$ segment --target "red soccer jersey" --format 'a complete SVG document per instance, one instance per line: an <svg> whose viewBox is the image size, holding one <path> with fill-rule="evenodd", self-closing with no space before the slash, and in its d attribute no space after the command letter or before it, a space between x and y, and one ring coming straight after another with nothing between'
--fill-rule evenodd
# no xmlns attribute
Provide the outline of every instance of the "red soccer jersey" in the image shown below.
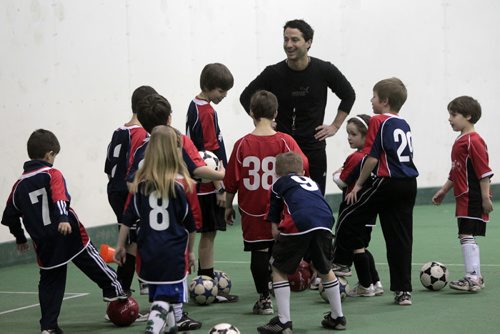
<svg viewBox="0 0 500 334"><path fill-rule="evenodd" d="M487 177L490 177L494 174L489 166L489 158L486 144L481 136L475 132L471 132L458 137L453 145L451 154L452 166L449 174L449 178L453 183L454 193L457 202L456 213L456 217L476 218L480 217L470 217L475 215L471 214L470 207L473 198L481 199L480 180ZM487 214L481 213L481 220L488 221L489 218Z"/></svg>
<svg viewBox="0 0 500 334"><path fill-rule="evenodd" d="M355 151L347 157L343 165L341 173L339 177L341 181L342 181L347 185L346 194L350 192L353 189L355 182L359 176L362 167L362 163L366 155L361 151Z"/></svg>
<svg viewBox="0 0 500 334"><path fill-rule="evenodd" d="M235 144L227 166L224 181L227 191L231 193L238 193L238 203L242 218L243 239L248 242L265 241L273 240L271 230L271 224L265 221L265 217L269 208L270 190L276 179L275 166L276 155L291 151L299 153L304 161L304 168L308 173L309 165L307 159L293 138L286 134L279 132L270 136L258 136L249 134L238 140Z"/></svg>

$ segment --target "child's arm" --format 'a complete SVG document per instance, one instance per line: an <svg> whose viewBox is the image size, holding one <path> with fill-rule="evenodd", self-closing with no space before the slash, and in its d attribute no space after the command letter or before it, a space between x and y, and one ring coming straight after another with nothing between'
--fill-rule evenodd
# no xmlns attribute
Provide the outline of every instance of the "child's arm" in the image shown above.
<svg viewBox="0 0 500 334"><path fill-rule="evenodd" d="M126 257L126 247L125 245L130 228L127 226L122 224L120 227L119 234L114 256L114 261L120 265L123 265L125 261Z"/></svg>
<svg viewBox="0 0 500 334"><path fill-rule="evenodd" d="M345 200L347 204L354 204L357 200L357 193L362 187L365 182L371 174L378 162L377 158L371 156L367 156L365 162L358 178L351 192L347 194Z"/></svg>
<svg viewBox="0 0 500 334"><path fill-rule="evenodd" d="M232 193L226 192L225 212L225 220L226 224L231 225L233 225L235 217L235 211L233 208L233 201L236 193Z"/></svg>
<svg viewBox="0 0 500 334"><path fill-rule="evenodd" d="M490 177L486 177L480 180L480 184L482 200L482 207L484 212L488 214L492 211L493 211L493 206L490 193Z"/></svg>
<svg viewBox="0 0 500 334"><path fill-rule="evenodd" d="M194 251L196 232L194 231L189 234L188 243L188 266L190 273L192 273L196 272L197 268L196 267L196 259Z"/></svg>
<svg viewBox="0 0 500 334"><path fill-rule="evenodd" d="M448 179L445 183L436 193L432 198L432 203L435 205L440 205L442 202L445 196L448 192L449 190L453 188L453 181L452 181Z"/></svg>
<svg viewBox="0 0 500 334"><path fill-rule="evenodd" d="M340 178L341 173L343 168L342 167L340 168L334 172L333 173L333 180L336 185L342 190L346 187L347 187L347 184L343 181Z"/></svg>

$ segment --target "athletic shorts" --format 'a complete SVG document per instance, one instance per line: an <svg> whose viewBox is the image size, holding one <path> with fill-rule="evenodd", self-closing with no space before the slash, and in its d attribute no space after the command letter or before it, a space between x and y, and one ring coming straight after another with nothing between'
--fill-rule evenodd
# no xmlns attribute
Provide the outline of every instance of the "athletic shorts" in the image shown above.
<svg viewBox="0 0 500 334"><path fill-rule="evenodd" d="M221 207L217 205L217 200L216 195L214 192L213 194L201 195L198 196L202 217L202 227L198 232L202 232L226 231L226 225L224 217L225 208Z"/></svg>
<svg viewBox="0 0 500 334"><path fill-rule="evenodd" d="M458 234L463 234L477 236L485 236L486 234L486 222L482 220L478 219L462 218L458 218L457 220L458 230Z"/></svg>
<svg viewBox="0 0 500 334"><path fill-rule="evenodd" d="M262 241L250 242L244 241L244 251L248 252L261 250L266 249L270 249L273 247L274 243L274 241Z"/></svg>
<svg viewBox="0 0 500 334"><path fill-rule="evenodd" d="M163 301L171 303L184 303L188 302L186 278L182 282L169 284L148 284L149 294L149 302L159 301Z"/></svg>
<svg viewBox="0 0 500 334"><path fill-rule="evenodd" d="M307 256L311 261L316 270L321 274L327 274L331 268L330 257L332 246L332 234L329 230L320 229L297 235L280 235L273 247L272 253L271 264L280 271L286 274L293 274L298 267L301 260Z"/></svg>

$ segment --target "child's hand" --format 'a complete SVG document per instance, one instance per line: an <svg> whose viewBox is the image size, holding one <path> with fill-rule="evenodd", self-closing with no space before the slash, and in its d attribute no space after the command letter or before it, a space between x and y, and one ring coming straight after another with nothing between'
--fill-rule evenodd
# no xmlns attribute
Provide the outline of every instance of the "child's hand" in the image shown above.
<svg viewBox="0 0 500 334"><path fill-rule="evenodd" d="M196 264L196 258L194 252L189 252L188 257L189 274L194 273L197 271Z"/></svg>
<svg viewBox="0 0 500 334"><path fill-rule="evenodd" d="M278 224L272 223L272 235L275 241L276 240L277 240L280 234L280 232L278 228Z"/></svg>
<svg viewBox="0 0 500 334"><path fill-rule="evenodd" d="M19 252L23 253L29 250L29 245L26 241L26 243L16 244L16 247Z"/></svg>
<svg viewBox="0 0 500 334"><path fill-rule="evenodd" d="M114 262L120 265L122 265L125 263L126 259L126 250L125 248L121 246L117 246L115 249L115 253L113 257Z"/></svg>
<svg viewBox="0 0 500 334"><path fill-rule="evenodd" d="M226 194L224 193L217 193L216 196L216 201L218 206L224 208L226 203Z"/></svg>
<svg viewBox="0 0 500 334"><path fill-rule="evenodd" d="M235 217L235 210L232 208L226 208L225 211L225 220L226 224L231 225L233 225Z"/></svg>
<svg viewBox="0 0 500 334"><path fill-rule="evenodd" d="M440 190L436 192L436 193L432 198L432 203L435 205L440 205L442 202L446 194L441 188Z"/></svg>
<svg viewBox="0 0 500 334"><path fill-rule="evenodd" d="M484 211L487 215L488 214L493 211L493 205L490 197L486 198L488 199L484 199L483 198L482 203L483 213Z"/></svg>
<svg viewBox="0 0 500 334"><path fill-rule="evenodd" d="M71 234L72 230L71 225L67 222L60 222L58 226L58 232L62 234L62 235L66 235Z"/></svg>
<svg viewBox="0 0 500 334"><path fill-rule="evenodd" d="M354 204L357 200L357 193L361 188L362 187L357 184L356 183L351 192L350 192L346 195L345 200L348 205Z"/></svg>

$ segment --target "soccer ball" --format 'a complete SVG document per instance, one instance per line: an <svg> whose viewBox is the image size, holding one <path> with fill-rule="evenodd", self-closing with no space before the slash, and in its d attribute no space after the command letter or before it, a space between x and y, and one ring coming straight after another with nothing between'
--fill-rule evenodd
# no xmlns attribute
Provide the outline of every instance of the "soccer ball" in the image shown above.
<svg viewBox="0 0 500 334"><path fill-rule="evenodd" d="M219 169L219 159L213 152L206 150L204 151L199 151L200 156L204 161L207 166L208 167L216 171L220 170ZM203 183L208 183L213 181L206 179L201 179L202 184Z"/></svg>
<svg viewBox="0 0 500 334"><path fill-rule="evenodd" d="M349 285L347 279L344 277L337 277L339 282L339 289L340 293L341 301L344 301L347 296L347 292L349 291ZM325 302L329 302L323 286L320 282L318 289L321 297Z"/></svg>
<svg viewBox="0 0 500 334"><path fill-rule="evenodd" d="M216 282L218 290L219 293L228 294L229 294L232 286L232 283L230 278L225 272L218 270L214 270L214 278Z"/></svg>
<svg viewBox="0 0 500 334"><path fill-rule="evenodd" d="M240 331L235 326L228 323L220 323L213 326L208 333L211 334L240 334Z"/></svg>
<svg viewBox="0 0 500 334"><path fill-rule="evenodd" d="M434 291L439 290L446 286L448 282L448 278L449 274L447 267L441 263L436 261L432 261L424 264L421 269L420 274L420 280L423 286L428 289Z"/></svg>
<svg viewBox="0 0 500 334"><path fill-rule="evenodd" d="M133 297L128 297L128 300L119 300L113 301L108 304L106 312L111 322L117 326L122 327L128 326L135 322L138 316L139 308L138 304Z"/></svg>
<svg viewBox="0 0 500 334"><path fill-rule="evenodd" d="M218 289L215 280L208 276L203 275L194 277L189 286L190 297L196 304L201 305L208 305L212 303L215 299L218 293Z"/></svg>
<svg viewBox="0 0 500 334"><path fill-rule="evenodd" d="M302 260L294 274L288 275L288 279L290 284L290 289L293 291L302 291L308 288L311 282L312 276L312 271L309 264L306 261Z"/></svg>

